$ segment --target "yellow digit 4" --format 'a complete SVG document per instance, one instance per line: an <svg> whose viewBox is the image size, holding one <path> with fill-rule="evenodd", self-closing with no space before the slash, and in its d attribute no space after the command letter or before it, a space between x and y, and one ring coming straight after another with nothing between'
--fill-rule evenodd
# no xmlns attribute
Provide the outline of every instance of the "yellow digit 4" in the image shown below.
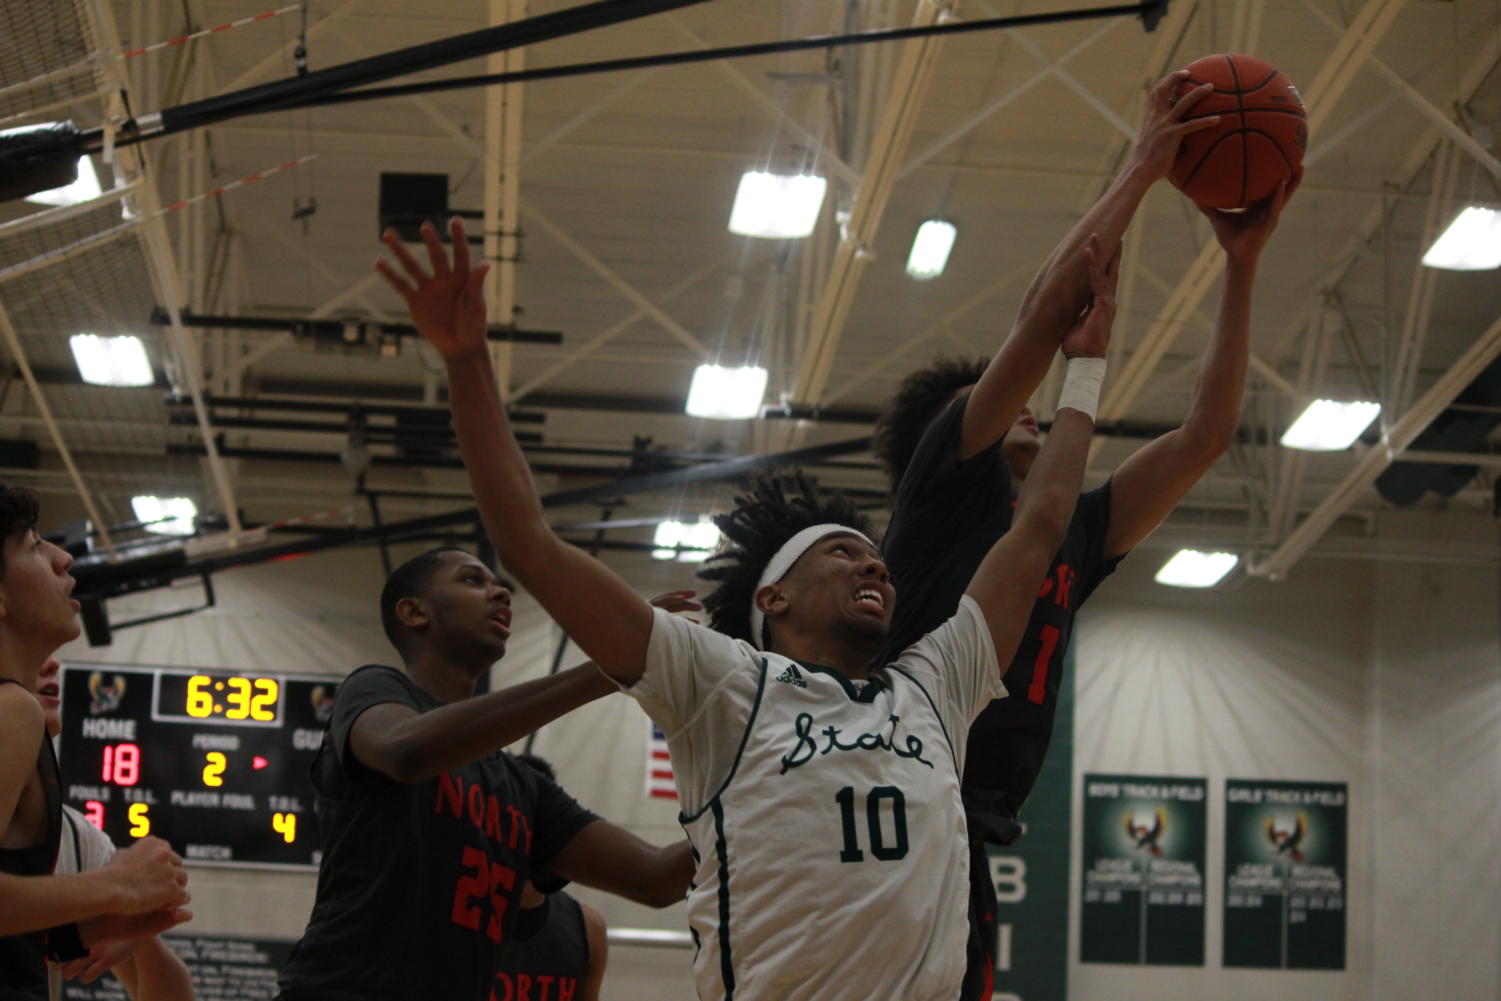
<svg viewBox="0 0 1501 1001"><path fill-rule="evenodd" d="M293 843L296 836L296 821L298 816L294 813L288 812L286 813L274 813L272 823L273 830L282 835L286 843Z"/></svg>

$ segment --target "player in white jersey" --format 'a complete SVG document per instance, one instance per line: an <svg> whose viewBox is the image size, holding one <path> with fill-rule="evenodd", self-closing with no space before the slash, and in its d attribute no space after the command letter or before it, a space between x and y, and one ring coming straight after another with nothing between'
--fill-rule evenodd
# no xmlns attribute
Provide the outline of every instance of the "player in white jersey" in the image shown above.
<svg viewBox="0 0 1501 1001"><path fill-rule="evenodd" d="M389 230L384 238L401 269L383 260L376 266L406 300L416 326L446 360L455 427L482 519L502 561L601 669L629 691L668 735L698 869L689 898L699 996L728 1001L852 1001L877 996L916 1001L953 1001L963 976L968 862L959 787L963 730L987 701L1004 693L999 674L1011 658L1046 570L1072 515L1091 435L1113 305L1113 267L1100 266L1097 240L1087 250L1096 287L1095 303L1063 345L1072 360L1053 429L1019 497L1013 525L979 566L954 617L880 669L868 667L885 634L896 594L875 546L841 505L764 486L718 521L729 542L706 575L720 584L706 599L715 631L656 611L600 562L559 539L547 524L524 457L509 430L486 345L482 284L487 264L471 268L463 226L452 220L452 263L430 223L422 228L433 272L425 271Z"/></svg>

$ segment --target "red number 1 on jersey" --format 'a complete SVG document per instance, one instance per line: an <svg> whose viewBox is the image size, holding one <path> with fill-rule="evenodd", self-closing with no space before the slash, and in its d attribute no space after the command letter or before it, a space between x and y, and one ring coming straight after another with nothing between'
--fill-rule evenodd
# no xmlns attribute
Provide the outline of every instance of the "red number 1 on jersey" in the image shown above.
<svg viewBox="0 0 1501 1001"><path fill-rule="evenodd" d="M1046 701L1046 682L1050 663L1061 635L1060 629L1051 625L1042 625L1039 631L1039 649L1035 660L1031 681L1027 691L1027 701L1040 705Z"/></svg>

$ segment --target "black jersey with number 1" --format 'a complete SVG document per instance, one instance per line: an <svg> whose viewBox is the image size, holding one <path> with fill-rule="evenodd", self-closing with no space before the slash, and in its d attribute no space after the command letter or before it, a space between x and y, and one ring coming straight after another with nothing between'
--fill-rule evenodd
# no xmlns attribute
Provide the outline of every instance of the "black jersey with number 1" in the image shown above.
<svg viewBox="0 0 1501 1001"><path fill-rule="evenodd" d="M280 982L284 1001L344 999L351 1001L484 1001L492 988L495 949L508 939L518 911L522 887L536 866L545 865L577 832L597 818L549 780L500 751L422 782L399 783L362 765L348 745L352 725L363 711L381 703L406 704L422 714L442 705L397 669L372 665L352 673L339 687L330 724L312 770L323 842L314 907L304 937L294 948Z"/></svg>
<svg viewBox="0 0 1501 1001"><path fill-rule="evenodd" d="M1103 558L1109 516L1110 483L1081 495L1064 540L1041 587L1029 623L1004 679L1009 696L991 703L972 725L963 785L973 835L1004 844L1019 834L1015 819L1036 778L1050 740L1063 662L1077 609L1120 561ZM899 650L952 615L965 588L994 543L1011 527L1017 491L1000 447L989 448L961 463L958 458L967 395L955 401L928 427L898 488L883 551L899 595L887 646Z"/></svg>
<svg viewBox="0 0 1501 1001"><path fill-rule="evenodd" d="M990 878L985 842L1008 845L1022 832L1018 815L1040 772L1051 737L1064 658L1077 609L1121 561L1103 556L1110 511L1110 482L1081 495L1064 540L1039 591L1029 622L1004 678L1008 696L987 705L970 728L962 790L971 843L971 922L968 965L961 1001L990 997L989 983L995 952L995 893ZM899 650L952 615L967 585L992 546L1011 526L1016 497L1014 481L998 444L964 461L958 461L967 394L954 401L926 430L899 485L882 549L898 592L887 650Z"/></svg>

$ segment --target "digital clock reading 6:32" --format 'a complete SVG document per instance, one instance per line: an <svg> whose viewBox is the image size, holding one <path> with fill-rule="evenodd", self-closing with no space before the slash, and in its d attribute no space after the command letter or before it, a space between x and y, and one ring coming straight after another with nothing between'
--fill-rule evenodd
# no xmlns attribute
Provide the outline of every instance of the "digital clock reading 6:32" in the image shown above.
<svg viewBox="0 0 1501 1001"><path fill-rule="evenodd" d="M258 677L162 674L160 678L156 702L156 716L160 719L199 720L217 720L244 725L277 725L280 719L281 687L275 678Z"/></svg>

